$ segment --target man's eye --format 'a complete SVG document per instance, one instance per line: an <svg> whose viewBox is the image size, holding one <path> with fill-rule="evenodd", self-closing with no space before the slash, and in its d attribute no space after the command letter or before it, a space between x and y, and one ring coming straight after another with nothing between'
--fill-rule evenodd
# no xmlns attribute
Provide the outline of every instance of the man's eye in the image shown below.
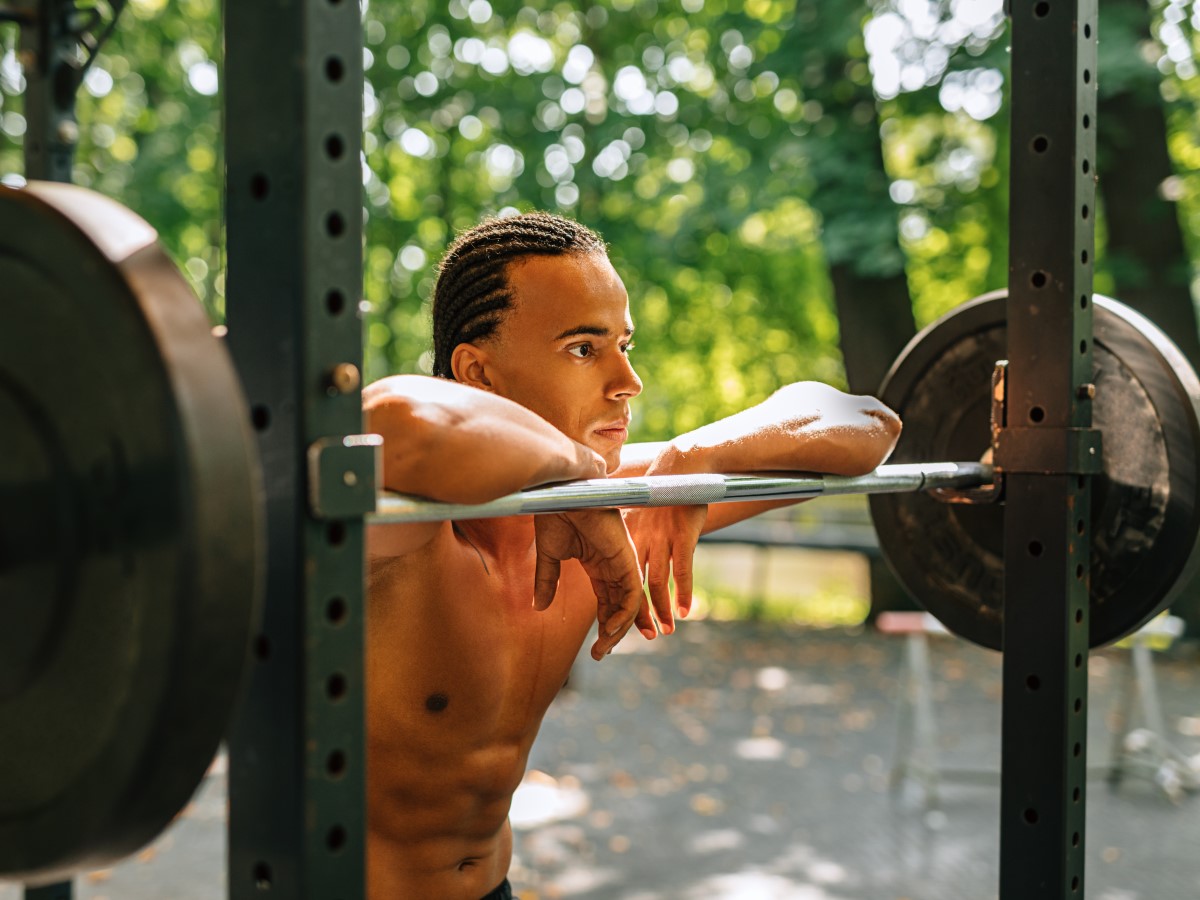
<svg viewBox="0 0 1200 900"><path fill-rule="evenodd" d="M583 343L572 347L568 349L568 352L580 358L585 358L592 355L593 349L591 345L587 343Z"/></svg>

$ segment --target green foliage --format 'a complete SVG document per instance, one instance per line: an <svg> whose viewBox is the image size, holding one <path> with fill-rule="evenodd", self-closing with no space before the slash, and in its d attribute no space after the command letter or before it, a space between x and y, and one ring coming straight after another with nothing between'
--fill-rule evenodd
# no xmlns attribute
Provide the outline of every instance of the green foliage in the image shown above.
<svg viewBox="0 0 1200 900"><path fill-rule="evenodd" d="M840 379L833 317L816 219L801 198L805 164L799 137L811 127L802 117L798 86L766 65L790 16L790 3L706 3L702 12L666 2L615 2L583 11L561 3L529 3L513 16L469 14L462 4L372 4L366 26L371 94L379 100L368 121L367 157L371 172L368 227L369 374L427 370L428 299L439 253L453 233L505 208L555 210L576 217L604 234L630 294L638 335L637 363L647 383L636 421L640 438L661 438L757 401L783 382L803 378ZM411 35L401 50L390 36Z"/></svg>
<svg viewBox="0 0 1200 900"><path fill-rule="evenodd" d="M538 208L569 214L602 232L630 293L638 334L637 364L646 384L634 430L638 439L659 439L755 402L783 382L810 377L843 384L827 263L851 261L865 275L906 271L920 324L1007 279L1007 99L971 116L946 93L1002 76L1008 64L999 18L954 31L946 24L978 2L929 1L935 29L908 29L895 52L925 72L915 82L880 91L879 59L868 57L869 27L921 4L858 0L604 0L583 5L551 0L492 5L482 0L363 1L366 75L364 153L366 364L368 376L428 370L429 299L438 259L452 235L490 213ZM133 0L80 95L81 136L75 179L121 199L153 223L218 322L223 317L220 116L216 87L220 42L217 0ZM1164 90L1171 122L1171 149L1183 172L1169 189L1178 193L1190 232L1200 224L1200 130L1194 113L1198 79L1168 66ZM0 39L0 171L20 172L20 79L14 26L1 26ZM1106 76L1115 84L1147 83L1147 60L1162 57L1162 46L1115 37L1101 41ZM1182 0L1170 0L1159 12L1159 24L1174 16Z"/></svg>

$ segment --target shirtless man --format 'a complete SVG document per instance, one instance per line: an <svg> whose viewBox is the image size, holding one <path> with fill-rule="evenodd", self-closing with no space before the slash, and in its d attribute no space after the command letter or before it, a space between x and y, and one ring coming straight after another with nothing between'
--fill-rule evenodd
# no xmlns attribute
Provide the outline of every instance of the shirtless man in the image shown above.
<svg viewBox="0 0 1200 900"><path fill-rule="evenodd" d="M368 536L369 571L366 669L368 725L368 893L371 900L472 900L511 897L506 877L513 849L507 814L542 718L567 676L593 622L600 627L591 655L601 660L634 625L648 638L674 630L674 618L691 608L691 557L700 532L714 530L790 500L628 511L587 509L566 514L372 527ZM396 376L374 383L364 393L368 429L384 436L384 487L454 503L479 503L534 485L591 477L703 472L814 471L851 475L870 472L888 456L900 432L898 417L878 402L813 383L790 384L758 406L640 453L625 445L631 403L643 387L628 358L633 328L626 291L597 235L572 222L542 213L488 221L458 238L442 261L434 297L434 377ZM667 584L674 570L674 605Z"/></svg>

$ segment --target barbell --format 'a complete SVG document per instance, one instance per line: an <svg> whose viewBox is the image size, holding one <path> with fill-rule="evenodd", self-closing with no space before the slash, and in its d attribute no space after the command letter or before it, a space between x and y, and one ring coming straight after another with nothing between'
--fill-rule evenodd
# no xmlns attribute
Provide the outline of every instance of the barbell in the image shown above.
<svg viewBox="0 0 1200 900"><path fill-rule="evenodd" d="M263 587L265 502L250 414L234 366L183 278L144 221L119 204L84 188L33 182L21 190L0 187L0 270L6 326L0 330L0 414L6 445L0 460L0 742L0 876L41 883L115 861L153 839L188 800L222 737L246 666ZM372 521L382 523L528 514L598 506L656 506L867 493L884 554L910 592L954 631L986 646L998 646L1003 615L999 590L1002 473L979 461L992 444L990 384L994 362L1005 357L1003 295L974 300L918 335L893 366L880 395L906 422L892 464L859 478L807 475L714 475L600 479L528 490L477 507L380 494ZM1104 437L1104 465L1093 504L1092 642L1101 644L1130 632L1168 603L1196 561L1200 384L1182 356L1152 324L1115 301L1096 300L1095 420Z"/></svg>

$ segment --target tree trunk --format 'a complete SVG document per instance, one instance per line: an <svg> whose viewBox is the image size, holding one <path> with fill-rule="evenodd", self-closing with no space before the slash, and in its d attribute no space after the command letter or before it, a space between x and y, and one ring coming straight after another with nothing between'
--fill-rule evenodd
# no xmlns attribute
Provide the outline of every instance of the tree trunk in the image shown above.
<svg viewBox="0 0 1200 900"><path fill-rule="evenodd" d="M1151 13L1146 0L1107 0L1101 5L1100 40L1121 63L1109 80L1102 59L1100 68L1097 141L1099 185L1107 234L1104 263L1113 276L1117 298L1147 316L1169 336L1194 365L1200 364L1200 347L1195 309L1190 288L1190 263L1170 186L1175 172L1168 152L1166 118L1160 91L1160 73L1138 53L1138 46L1151 39ZM1200 578L1195 579L1185 588L1173 606L1173 612L1185 619L1189 636L1200 636Z"/></svg>
<svg viewBox="0 0 1200 900"><path fill-rule="evenodd" d="M849 389L853 392L875 394L894 360L916 331L898 231L898 212L889 194L890 180L885 169L876 100L866 67L861 25L869 10L861 0L797 0L795 24L780 49L780 71L791 70L802 83L808 100L819 103L823 112L805 141L812 188L807 201L822 217L822 242L827 259L840 330L840 342ZM870 559L871 619L882 610L917 608L880 557Z"/></svg>

